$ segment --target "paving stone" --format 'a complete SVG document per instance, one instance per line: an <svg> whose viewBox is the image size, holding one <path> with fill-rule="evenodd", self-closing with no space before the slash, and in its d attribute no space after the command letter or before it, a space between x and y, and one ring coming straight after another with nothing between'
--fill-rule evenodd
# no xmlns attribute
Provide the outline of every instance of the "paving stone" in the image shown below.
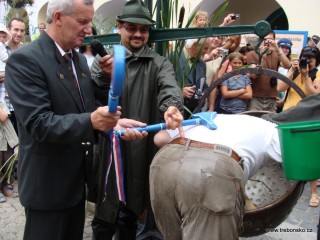
<svg viewBox="0 0 320 240"><path fill-rule="evenodd" d="M302 232L284 232L272 233L270 232L262 235L249 238L239 238L245 240L296 240L316 240L316 234L320 208L312 208L307 205L310 197L310 185L307 183L303 192L298 202L286 220L275 229L293 229L297 231L300 229L312 229L312 233ZM0 204L0 240L21 240L23 235L25 220L24 213L24 209L21 205L18 198L7 198L7 202ZM88 203L87 208L83 240L91 240L92 236L91 223L93 216L94 205Z"/></svg>
<svg viewBox="0 0 320 240"><path fill-rule="evenodd" d="M299 200L296 205L295 208L303 211L307 211L308 210L308 206L305 202L305 201L306 200L302 201Z"/></svg>
<svg viewBox="0 0 320 240"><path fill-rule="evenodd" d="M302 220L298 218L292 214L285 220L285 221L293 225L297 225L297 226L301 224Z"/></svg>

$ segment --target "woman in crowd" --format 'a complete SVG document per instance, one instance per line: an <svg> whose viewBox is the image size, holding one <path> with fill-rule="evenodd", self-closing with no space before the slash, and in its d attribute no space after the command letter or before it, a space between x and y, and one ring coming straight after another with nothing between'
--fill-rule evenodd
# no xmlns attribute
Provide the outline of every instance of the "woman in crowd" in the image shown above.
<svg viewBox="0 0 320 240"><path fill-rule="evenodd" d="M301 89L304 93L308 96L318 93L320 93L320 71L318 71L317 67L320 61L320 51L315 47L306 46L302 51L300 55L299 59L293 59L292 66L287 73L287 77L293 80ZM301 98L294 89L289 88L289 85L288 85L282 81L278 81L277 88L278 91L287 91L287 96L284 103L283 110L285 110L289 108L297 105ZM310 181L311 191L311 198L309 202L309 206L314 207L319 206L320 199L317 195L317 181Z"/></svg>

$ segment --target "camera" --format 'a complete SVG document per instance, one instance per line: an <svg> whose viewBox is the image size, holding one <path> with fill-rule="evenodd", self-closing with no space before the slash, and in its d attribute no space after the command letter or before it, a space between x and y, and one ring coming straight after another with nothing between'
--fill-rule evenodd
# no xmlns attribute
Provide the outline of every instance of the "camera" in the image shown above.
<svg viewBox="0 0 320 240"><path fill-rule="evenodd" d="M234 20L239 20L240 18L240 14L235 14L231 16L231 19Z"/></svg>
<svg viewBox="0 0 320 240"><path fill-rule="evenodd" d="M220 49L221 58L222 57L224 57L228 55L229 51L228 49Z"/></svg>
<svg viewBox="0 0 320 240"><path fill-rule="evenodd" d="M202 97L203 93L201 90L202 89L197 89L195 85L193 86L192 87L193 91L194 89L194 94L192 98L195 99L200 99Z"/></svg>
<svg viewBox="0 0 320 240"><path fill-rule="evenodd" d="M301 58L299 61L299 66L301 69L305 69L310 62L307 58Z"/></svg>
<svg viewBox="0 0 320 240"><path fill-rule="evenodd" d="M196 99L200 99L201 98L203 94L201 90L199 89L198 88L195 92L194 97L192 98Z"/></svg>
<svg viewBox="0 0 320 240"><path fill-rule="evenodd" d="M264 38L263 43L264 46L269 48L270 47L269 40L270 39L265 39Z"/></svg>

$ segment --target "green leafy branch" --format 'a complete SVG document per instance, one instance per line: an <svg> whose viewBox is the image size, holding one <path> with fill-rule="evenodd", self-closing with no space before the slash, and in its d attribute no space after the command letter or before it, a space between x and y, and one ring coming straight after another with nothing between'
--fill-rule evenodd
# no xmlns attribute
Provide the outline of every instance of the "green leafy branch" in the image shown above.
<svg viewBox="0 0 320 240"><path fill-rule="evenodd" d="M15 163L18 159L18 151L15 151L6 161L0 169L0 173L6 166L6 170L3 175L0 179L0 182L1 184L6 177L7 175L7 181L10 185L12 182L12 178L11 178L13 170L14 170Z"/></svg>

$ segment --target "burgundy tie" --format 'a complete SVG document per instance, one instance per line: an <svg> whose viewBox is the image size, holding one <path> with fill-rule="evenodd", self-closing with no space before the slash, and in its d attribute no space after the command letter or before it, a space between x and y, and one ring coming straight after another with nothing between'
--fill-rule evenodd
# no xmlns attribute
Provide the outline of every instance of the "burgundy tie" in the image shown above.
<svg viewBox="0 0 320 240"><path fill-rule="evenodd" d="M64 56L65 61L68 63L68 70L70 71L73 81L75 87L80 97L82 104L85 110L85 108L84 101L81 93L77 78L76 77L75 73L72 66L72 62L73 56L71 52L67 53Z"/></svg>

